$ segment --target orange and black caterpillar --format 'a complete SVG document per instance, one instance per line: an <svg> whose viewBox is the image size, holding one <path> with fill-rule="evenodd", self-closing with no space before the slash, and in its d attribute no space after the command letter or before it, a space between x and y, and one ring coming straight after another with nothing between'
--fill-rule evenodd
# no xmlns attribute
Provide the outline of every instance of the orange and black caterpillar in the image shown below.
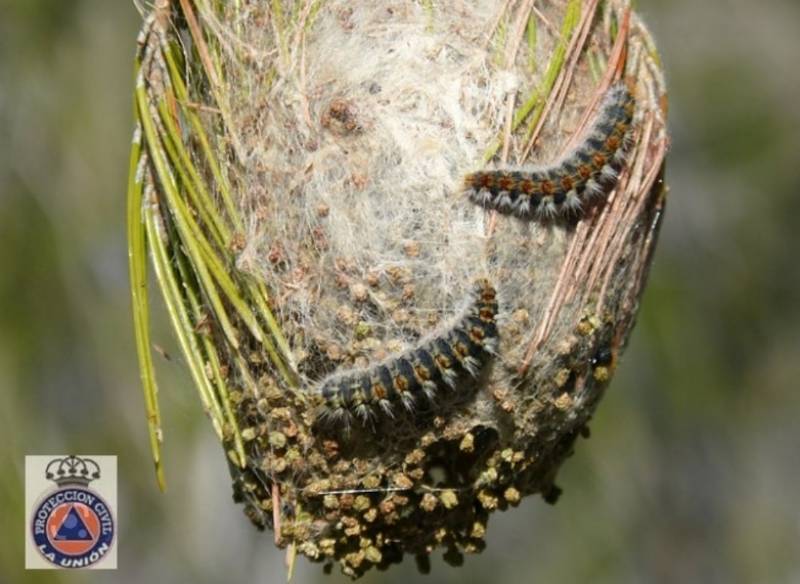
<svg viewBox="0 0 800 584"><path fill-rule="evenodd" d="M412 413L418 404L433 403L438 395L447 390L455 391L464 376L477 377L497 349L498 331L495 320L498 308L495 289L485 278L475 282L468 307L453 325L444 331L421 340L419 344L405 352L378 363L368 368L333 374L319 382L316 390L322 400L317 412L317 421L344 425L347 429L355 418L366 424L381 412L390 418L395 416L395 408L399 405Z"/></svg>
<svg viewBox="0 0 800 584"><path fill-rule="evenodd" d="M469 174L465 180L465 192L471 201L485 208L524 219L541 219L580 214L592 197L605 197L613 187L624 162L632 124L635 104L633 96L624 82L618 82L608 90L595 121L581 144L562 158L549 165L515 169L486 170Z"/></svg>

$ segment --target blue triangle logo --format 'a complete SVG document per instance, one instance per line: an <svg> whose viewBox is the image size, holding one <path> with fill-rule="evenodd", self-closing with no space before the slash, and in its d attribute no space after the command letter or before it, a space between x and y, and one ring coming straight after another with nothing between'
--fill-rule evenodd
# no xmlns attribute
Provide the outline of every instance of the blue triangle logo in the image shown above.
<svg viewBox="0 0 800 584"><path fill-rule="evenodd" d="M68 541L89 541L93 539L91 534L73 505L68 512L67 515L61 524L55 536L55 540Z"/></svg>

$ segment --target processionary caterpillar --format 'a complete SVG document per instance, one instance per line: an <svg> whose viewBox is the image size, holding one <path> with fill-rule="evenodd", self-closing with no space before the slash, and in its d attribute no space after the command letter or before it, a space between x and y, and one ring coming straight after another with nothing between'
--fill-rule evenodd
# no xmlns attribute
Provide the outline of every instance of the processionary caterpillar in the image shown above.
<svg viewBox="0 0 800 584"><path fill-rule="evenodd" d="M354 417L366 424L380 412L392 418L398 405L412 413L421 402L434 403L438 395L448 390L456 391L465 376L477 377L497 349L498 332L495 320L498 308L495 289L487 279L475 281L468 307L452 325L443 331L422 339L417 346L365 369L353 370L333 374L321 380L316 389L322 402L317 412L318 421L341 424L348 428Z"/></svg>
<svg viewBox="0 0 800 584"><path fill-rule="evenodd" d="M626 147L630 137L635 104L633 96L624 82L618 82L608 90L595 120L581 144L551 165L480 171L468 175L465 180L465 192L471 201L485 208L524 219L546 219L580 214L593 197L605 197L615 184L626 157Z"/></svg>

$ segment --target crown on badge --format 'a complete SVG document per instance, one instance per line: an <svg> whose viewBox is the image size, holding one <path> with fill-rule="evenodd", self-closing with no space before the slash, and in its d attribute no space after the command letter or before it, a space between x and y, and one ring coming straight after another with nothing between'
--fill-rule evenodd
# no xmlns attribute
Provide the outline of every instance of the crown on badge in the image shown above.
<svg viewBox="0 0 800 584"><path fill-rule="evenodd" d="M100 478L100 467L95 461L89 458L84 458L73 455L66 456L68 457L54 459L47 465L45 474L46 478L53 481L60 486L71 484L78 484L86 486L93 480Z"/></svg>

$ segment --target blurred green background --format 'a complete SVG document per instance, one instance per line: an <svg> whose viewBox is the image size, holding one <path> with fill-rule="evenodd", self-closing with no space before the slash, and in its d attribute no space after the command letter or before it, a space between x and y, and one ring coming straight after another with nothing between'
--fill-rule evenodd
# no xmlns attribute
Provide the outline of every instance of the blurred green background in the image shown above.
<svg viewBox="0 0 800 584"><path fill-rule="evenodd" d="M797 222L800 218L800 65L800 4L796 0L746 1L639 0L661 49L671 90L672 149L667 170L671 193L661 240L638 325L619 372L592 425L592 439L582 441L558 480L566 492L554 508L535 498L489 522L488 549L456 570L435 559L431 576L418 576L412 560L384 574L371 572L364 582L704 582L800 583L800 276ZM53 582L275 583L284 581L283 557L272 546L271 534L258 534L231 501L226 465L179 358L159 362L166 443L167 494L157 492L151 464L130 319L124 215L124 193L131 128L132 54L140 17L129 0L0 0L0 535L0 583ZM23 571L23 455L68 452L119 454L119 571L113 572L44 573ZM323 576L319 567L300 559L294 582L346 582L341 575ZM162 313L156 312L155 342L178 356Z"/></svg>

